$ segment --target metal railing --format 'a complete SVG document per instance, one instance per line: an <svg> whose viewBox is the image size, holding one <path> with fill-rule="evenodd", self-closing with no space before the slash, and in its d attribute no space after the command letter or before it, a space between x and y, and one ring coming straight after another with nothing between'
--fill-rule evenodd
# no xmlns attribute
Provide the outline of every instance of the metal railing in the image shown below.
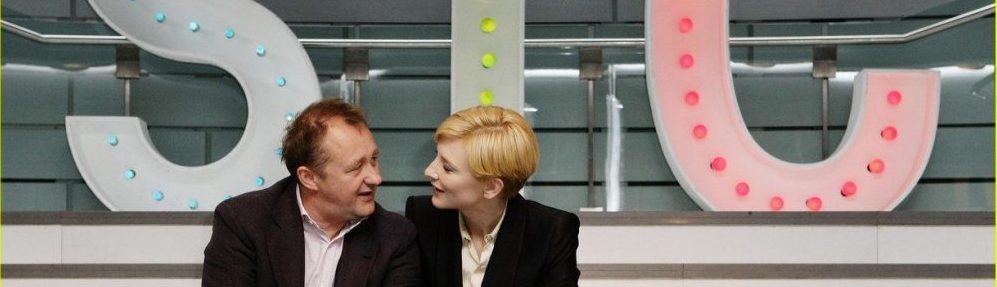
<svg viewBox="0 0 997 287"><path fill-rule="evenodd" d="M994 13L995 4L989 4L974 10L901 34L861 35L765 37L731 37L728 42L733 46L796 46L894 44L910 42L992 14ZM452 40L446 39L433 40L429 39L408 40L394 39L316 39L304 38L299 40L304 47L339 48L380 48L384 49L403 48L449 48ZM126 45L130 43L124 36L115 36L43 34L27 28L2 19L0 26L3 30L41 43L54 44ZM561 39L524 39L524 47L529 48L614 47L629 47L636 48L643 47L646 41L642 38L601 38L597 39L581 38L565 38Z"/></svg>

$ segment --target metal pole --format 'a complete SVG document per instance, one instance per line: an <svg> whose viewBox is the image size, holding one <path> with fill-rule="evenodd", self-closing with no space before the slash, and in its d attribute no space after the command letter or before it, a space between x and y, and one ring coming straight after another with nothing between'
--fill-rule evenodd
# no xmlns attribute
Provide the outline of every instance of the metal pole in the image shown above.
<svg viewBox="0 0 997 287"><path fill-rule="evenodd" d="M830 152L829 118L828 116L829 106L829 78L821 78L822 94L821 117L822 132L821 133L821 147L822 159L828 159Z"/></svg>
<svg viewBox="0 0 997 287"><path fill-rule="evenodd" d="M836 74L837 46L825 46L821 45L813 48L813 68L812 75L815 79L819 79L821 83L821 143L821 150L822 160L828 158L831 152L830 147L829 122L829 79L834 78Z"/></svg>
<svg viewBox="0 0 997 287"><path fill-rule="evenodd" d="M361 82L360 80L356 80L354 81L353 82L353 104L357 106L361 106L361 103L360 98L362 93L361 92Z"/></svg>
<svg viewBox="0 0 997 287"><path fill-rule="evenodd" d="M140 68L139 47L132 45L116 46L116 63L115 76L124 81L124 116L130 116L131 88L132 80L140 79Z"/></svg>
<svg viewBox="0 0 997 287"><path fill-rule="evenodd" d="M124 116L130 116L130 107L131 87L131 81L133 81L129 78L125 78L127 79L124 79Z"/></svg>
<svg viewBox="0 0 997 287"><path fill-rule="evenodd" d="M595 190L594 144L595 144L594 136L595 114L594 105L595 81L601 79L603 70L602 49L600 48L584 47L579 49L579 78L587 82L587 179L588 187L587 189L588 207L595 207L597 198Z"/></svg>
<svg viewBox="0 0 997 287"><path fill-rule="evenodd" d="M352 104L360 106L361 88L361 82L369 80L369 50L365 48L346 48L344 51L344 66L345 80L353 82L353 91Z"/></svg>
<svg viewBox="0 0 997 287"><path fill-rule="evenodd" d="M594 135L594 123L595 119L594 104L594 90L595 80L589 79L587 82L587 175L588 181L587 183L588 207L594 207L596 204L596 196L594 184L595 177L594 162L594 146L595 142Z"/></svg>

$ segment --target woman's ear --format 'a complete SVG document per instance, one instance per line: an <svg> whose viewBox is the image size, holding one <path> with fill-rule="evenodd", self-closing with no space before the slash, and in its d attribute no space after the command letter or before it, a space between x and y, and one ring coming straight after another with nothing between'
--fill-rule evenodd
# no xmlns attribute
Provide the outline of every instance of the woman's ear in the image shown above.
<svg viewBox="0 0 997 287"><path fill-rule="evenodd" d="M318 183L319 179L316 173L304 166L300 166L296 169L296 173L299 183L303 185L306 189L313 190L318 190Z"/></svg>
<svg viewBox="0 0 997 287"><path fill-rule="evenodd" d="M497 198L501 195L504 188L504 183L501 179L493 177L485 179L485 184L484 197L487 199L492 199Z"/></svg>

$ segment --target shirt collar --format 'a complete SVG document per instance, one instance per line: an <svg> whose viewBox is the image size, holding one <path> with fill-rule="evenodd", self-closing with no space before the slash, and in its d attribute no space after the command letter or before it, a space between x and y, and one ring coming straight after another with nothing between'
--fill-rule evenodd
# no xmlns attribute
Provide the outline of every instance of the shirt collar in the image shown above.
<svg viewBox="0 0 997 287"><path fill-rule="evenodd" d="M485 235L485 242L493 242L496 238L503 221L506 214L508 201L505 205L507 206L503 207L503 211L500 219L492 231ZM464 218L463 214L459 214L459 228L462 239L470 242L471 238L467 229Z"/></svg>
<svg viewBox="0 0 997 287"><path fill-rule="evenodd" d="M303 205L301 194L300 186L296 186L296 194L297 204L299 208L300 216L307 222L311 222L311 220L308 214Z"/></svg>

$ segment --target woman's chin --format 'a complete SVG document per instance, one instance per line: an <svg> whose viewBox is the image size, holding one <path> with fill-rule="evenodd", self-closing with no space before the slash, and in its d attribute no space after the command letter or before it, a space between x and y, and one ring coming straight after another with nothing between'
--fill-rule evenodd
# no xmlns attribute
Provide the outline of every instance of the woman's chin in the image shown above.
<svg viewBox="0 0 997 287"><path fill-rule="evenodd" d="M439 209L454 209L454 207L445 199L444 199L442 195L438 193L434 193L431 200L433 206Z"/></svg>

